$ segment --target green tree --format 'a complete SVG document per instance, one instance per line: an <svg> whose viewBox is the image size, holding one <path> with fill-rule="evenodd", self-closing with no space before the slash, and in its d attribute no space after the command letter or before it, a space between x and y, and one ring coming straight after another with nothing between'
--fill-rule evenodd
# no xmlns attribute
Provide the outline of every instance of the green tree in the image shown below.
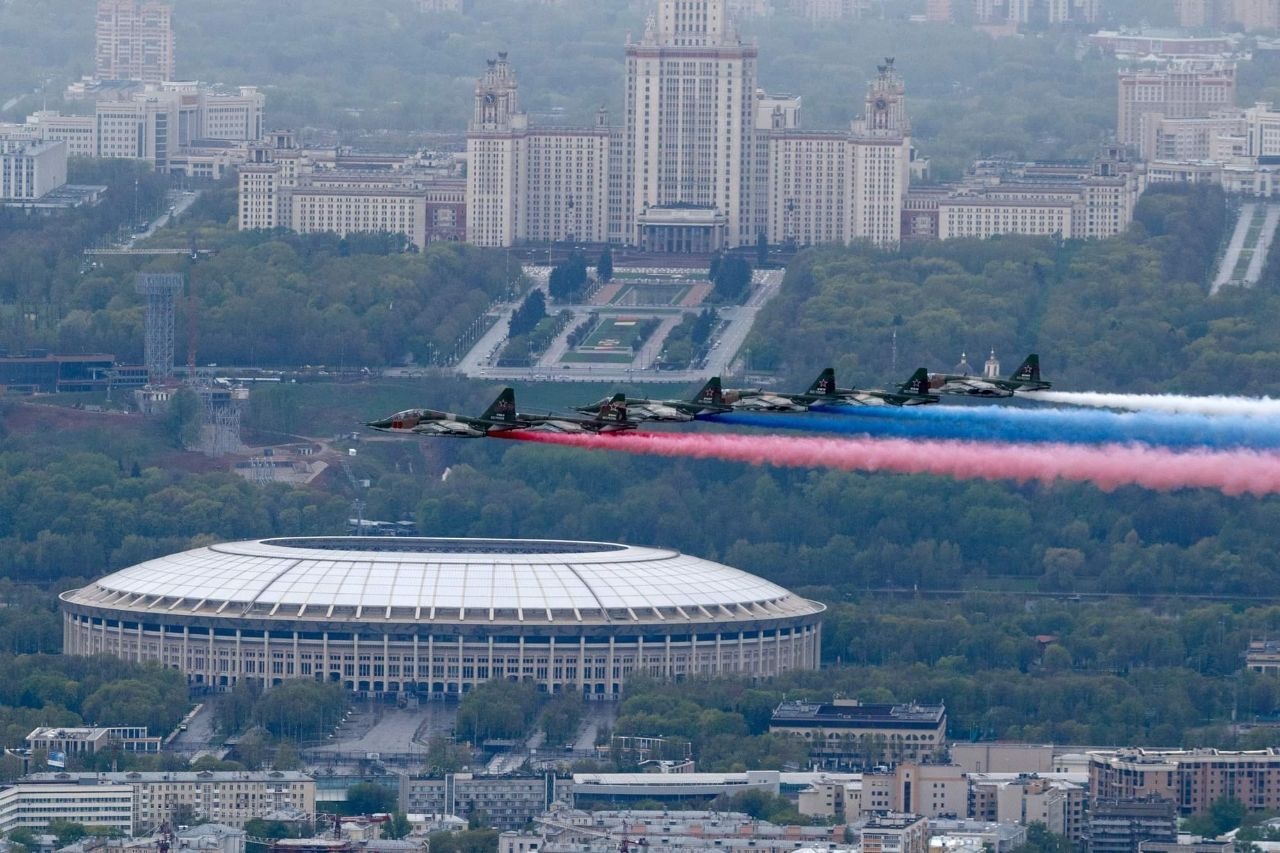
<svg viewBox="0 0 1280 853"><path fill-rule="evenodd" d="M55 836L60 846L66 846L75 843L88 835L88 831L84 825L77 822L56 820L50 822L47 827L47 832Z"/></svg>
<svg viewBox="0 0 1280 853"><path fill-rule="evenodd" d="M708 275L714 286L714 294L717 299L724 302L738 302L747 294L751 282L752 272L750 264L743 258L737 255L720 254L714 257L711 262Z"/></svg>
<svg viewBox="0 0 1280 853"><path fill-rule="evenodd" d="M403 812L396 810L391 813L390 819L382 825L382 836L389 839L401 839L407 837L413 829L407 817Z"/></svg>
<svg viewBox="0 0 1280 853"><path fill-rule="evenodd" d="M200 428L203 416L201 404L195 392L187 388L181 388L171 395L163 420L165 433L174 447L190 447L198 441Z"/></svg>
<svg viewBox="0 0 1280 853"><path fill-rule="evenodd" d="M1222 797L1212 802L1206 811L1192 816L1185 821L1188 832L1208 838L1215 838L1233 829L1240 827L1246 817L1247 809L1243 802L1233 797Z"/></svg>
<svg viewBox="0 0 1280 853"><path fill-rule="evenodd" d="M608 282L612 280L614 272L613 256L610 247L606 245L599 256L597 263L597 278L602 282Z"/></svg>
<svg viewBox="0 0 1280 853"><path fill-rule="evenodd" d="M1070 839L1063 835L1051 832L1042 821L1034 821L1027 825L1027 836L1026 841L1015 849L1015 853L1074 853L1076 847Z"/></svg>
<svg viewBox="0 0 1280 853"><path fill-rule="evenodd" d="M395 808L397 800L396 793L384 786L371 782L359 782L348 787L346 804L353 814L368 814L392 812Z"/></svg>

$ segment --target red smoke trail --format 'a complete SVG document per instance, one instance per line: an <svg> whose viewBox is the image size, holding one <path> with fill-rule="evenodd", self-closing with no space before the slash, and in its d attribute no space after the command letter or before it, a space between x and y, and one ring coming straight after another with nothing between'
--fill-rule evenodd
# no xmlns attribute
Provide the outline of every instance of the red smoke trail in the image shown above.
<svg viewBox="0 0 1280 853"><path fill-rule="evenodd" d="M806 438L763 435L724 435L639 432L609 435L586 435L514 431L499 434L505 438L589 449L605 449L637 454L724 460L788 467L821 467L852 471L937 474L960 479L973 479L1051 482L1059 479L1088 482L1107 492L1128 484L1159 490L1193 487L1215 488L1229 495L1245 494L1264 495L1280 492L1280 455L1250 451L1202 451L1178 452L1141 446L983 443L927 440Z"/></svg>

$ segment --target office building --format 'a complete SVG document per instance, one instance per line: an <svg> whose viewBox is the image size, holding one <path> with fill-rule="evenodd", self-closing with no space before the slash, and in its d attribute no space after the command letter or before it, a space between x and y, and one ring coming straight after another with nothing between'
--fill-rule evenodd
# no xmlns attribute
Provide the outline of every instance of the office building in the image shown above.
<svg viewBox="0 0 1280 853"><path fill-rule="evenodd" d="M175 78L175 56L171 4L149 0L98 0L96 10L95 45L95 69L97 78L111 80L138 80L157 83Z"/></svg>

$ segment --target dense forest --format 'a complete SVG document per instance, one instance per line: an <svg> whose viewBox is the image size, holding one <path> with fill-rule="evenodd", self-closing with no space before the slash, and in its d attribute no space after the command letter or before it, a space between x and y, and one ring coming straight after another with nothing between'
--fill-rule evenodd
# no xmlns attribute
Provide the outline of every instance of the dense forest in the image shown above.
<svg viewBox="0 0 1280 853"><path fill-rule="evenodd" d="M128 161L76 161L75 181L108 185L103 205L47 219L13 215L0 217L0 346L18 353L34 346L60 352L107 352L126 364L142 362L143 302L133 286L137 272L184 272L191 290L179 307L175 351L185 353L190 335L196 335L200 362L252 366L327 365L350 368L416 361L420 363L446 362L467 339L493 299L509 297L526 287L519 265L503 253L462 244L435 244L422 253L405 253L402 238L387 234L299 235L283 231L237 232L234 225L235 187L224 185L207 190L177 228L164 229L146 249L201 249L197 262L182 256L83 256L82 250L113 234L116 223L135 221L134 206L158 211L166 186L165 180ZM193 326L190 305L199 311Z"/></svg>

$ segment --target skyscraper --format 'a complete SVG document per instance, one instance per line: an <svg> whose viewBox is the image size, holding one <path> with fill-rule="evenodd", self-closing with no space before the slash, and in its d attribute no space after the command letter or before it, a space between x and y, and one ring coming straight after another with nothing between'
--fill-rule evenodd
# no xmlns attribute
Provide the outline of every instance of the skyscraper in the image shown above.
<svg viewBox="0 0 1280 853"><path fill-rule="evenodd" d="M175 79L174 43L171 5L153 0L98 0L96 15L95 74L100 79L122 79L160 82Z"/></svg>
<svg viewBox="0 0 1280 853"><path fill-rule="evenodd" d="M753 161L757 47L743 42L728 20L725 0L660 0L657 13L649 17L643 38L626 46L625 131L625 169L630 201L625 210L624 241L650 251L709 252L754 241L750 174Z"/></svg>

